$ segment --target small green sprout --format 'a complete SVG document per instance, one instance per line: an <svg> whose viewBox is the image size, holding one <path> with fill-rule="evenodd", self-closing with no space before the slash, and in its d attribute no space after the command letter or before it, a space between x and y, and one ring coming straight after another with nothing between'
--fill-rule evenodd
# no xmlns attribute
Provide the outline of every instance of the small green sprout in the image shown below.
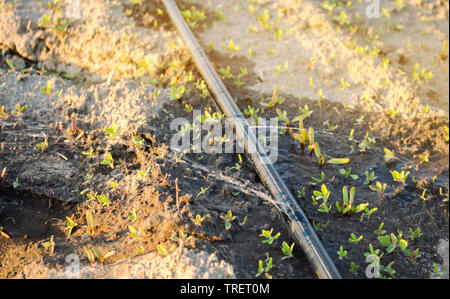
<svg viewBox="0 0 450 299"><path fill-rule="evenodd" d="M100 250L96 247L94 245L93 250L96 256L100 261L102 265L104 265L107 258L108 258L115 254L115 251L111 251L105 254L102 254Z"/></svg>
<svg viewBox="0 0 450 299"><path fill-rule="evenodd" d="M420 228L415 229L417 230L412 230L412 228L409 228L410 234L410 240L413 241L414 241L423 235L423 233L422 233Z"/></svg>
<svg viewBox="0 0 450 299"><path fill-rule="evenodd" d="M83 248L92 267L95 267L96 265L95 256L92 250L88 249L85 245Z"/></svg>
<svg viewBox="0 0 450 299"><path fill-rule="evenodd" d="M110 166L111 169L114 169L114 160L111 154L108 153L105 159L99 163L102 165Z"/></svg>
<svg viewBox="0 0 450 299"><path fill-rule="evenodd" d="M389 235L383 236L379 236L378 239L381 244L386 247L387 247L386 252L388 253L392 253L397 247L401 249L402 251L406 249L408 245L408 242L402 238L403 235L401 231L399 231L397 236L393 233L390 234L390 237Z"/></svg>
<svg viewBox="0 0 450 299"><path fill-rule="evenodd" d="M339 260L347 259L347 257L348 251L343 249L343 247L341 244L339 251L337 251L338 257L339 255Z"/></svg>
<svg viewBox="0 0 450 299"><path fill-rule="evenodd" d="M369 252L365 252L364 255L366 257L373 255L377 256L379 260L380 258L381 260L381 257L385 254L383 253L382 252L380 256L377 255L380 253L380 249L376 249L375 251L372 244L369 244Z"/></svg>
<svg viewBox="0 0 450 299"><path fill-rule="evenodd" d="M54 252L55 244L54 240L54 236L52 235L50 239L51 240L44 243L43 242L43 246L46 248L50 248L49 249L50 256L53 256Z"/></svg>
<svg viewBox="0 0 450 299"><path fill-rule="evenodd" d="M88 211L86 211L87 229L87 234L90 238L92 240L95 233L95 229L94 222L92 214Z"/></svg>
<svg viewBox="0 0 450 299"><path fill-rule="evenodd" d="M78 224L73 220L69 217L66 216L67 222L65 230L68 230L68 236L70 237L72 232L74 228L78 226Z"/></svg>
<svg viewBox="0 0 450 299"><path fill-rule="evenodd" d="M355 187L352 187L349 194L347 186L343 186L343 199L342 208L340 205L338 201L336 201L336 205L337 209L341 216L342 217L351 217L353 214L362 212L369 204L367 203L357 205L359 206L354 206L355 194Z"/></svg>
<svg viewBox="0 0 450 299"><path fill-rule="evenodd" d="M242 166L242 162L243 162L241 154L238 154L238 156L239 162L235 164L236 165L230 168L231 169L240 170Z"/></svg>
<svg viewBox="0 0 450 299"><path fill-rule="evenodd" d="M103 206L109 206L111 202L109 197L109 193L108 195L104 196L106 195L97 195L96 198L99 202L103 204Z"/></svg>
<svg viewBox="0 0 450 299"><path fill-rule="evenodd" d="M204 187L199 188L202 190L196 195L195 199L199 198L200 196L204 195L209 188L210 187L202 188Z"/></svg>
<svg viewBox="0 0 450 299"><path fill-rule="evenodd" d="M322 231L322 233L324 229L328 226L329 222L329 220L324 224L318 223L316 224L313 220L313 226L316 232L317 231Z"/></svg>
<svg viewBox="0 0 450 299"><path fill-rule="evenodd" d="M262 240L262 243L271 245L276 240L280 237L281 233L278 233L274 236L272 236L273 231L273 227L271 230L265 230L263 229L261 234L259 235L262 236L266 239Z"/></svg>
<svg viewBox="0 0 450 299"><path fill-rule="evenodd" d="M351 174L351 166L348 170L342 169L339 170L339 172L342 176L343 174L345 178L348 178L349 176L354 180L358 180L359 178L360 177L356 174Z"/></svg>
<svg viewBox="0 0 450 299"><path fill-rule="evenodd" d="M220 218L221 219L225 221L225 229L228 230L231 228L231 224L236 218L236 216L233 216L233 215L230 209L226 216L221 215Z"/></svg>
<svg viewBox="0 0 450 299"><path fill-rule="evenodd" d="M137 213L135 208L133 208L132 213L129 217L128 215L128 219L133 222L137 220Z"/></svg>
<svg viewBox="0 0 450 299"><path fill-rule="evenodd" d="M350 266L349 272L355 275L359 274L358 273L358 267L353 261Z"/></svg>
<svg viewBox="0 0 450 299"><path fill-rule="evenodd" d="M378 181L377 181L375 186L371 185L369 187L372 191L377 192L380 196L383 201L385 198L384 196L387 185L387 183L381 183Z"/></svg>
<svg viewBox="0 0 450 299"><path fill-rule="evenodd" d="M326 124L327 125L328 131L332 132L338 128L338 125L331 125L328 120L323 124Z"/></svg>
<svg viewBox="0 0 450 299"><path fill-rule="evenodd" d="M384 230L383 231L384 223L385 222L381 223L377 230L374 231L375 234L379 236L382 235L383 235L387 232Z"/></svg>
<svg viewBox="0 0 450 299"><path fill-rule="evenodd" d="M378 208L374 208L370 209L366 207L362 213L361 216L360 222L362 222L364 219L364 217L367 217L367 224L368 224L370 220L370 216L375 212L379 209Z"/></svg>
<svg viewBox="0 0 450 299"><path fill-rule="evenodd" d="M170 249L166 249L163 244L158 244L157 247L158 254L163 258L167 257L168 256L172 253L175 248L176 247L171 247Z"/></svg>
<svg viewBox="0 0 450 299"><path fill-rule="evenodd" d="M407 249L404 249L404 252L407 254L408 258L407 256L408 262L409 260L411 264L416 265L417 263L417 259L421 257L421 255L419 253L419 249L418 247L415 251L411 251Z"/></svg>
<svg viewBox="0 0 450 299"><path fill-rule="evenodd" d="M349 240L348 241L353 244L355 244L362 240L363 236L362 235L358 237L355 237L357 236L353 233L351 233L351 236Z"/></svg>
<svg viewBox="0 0 450 299"><path fill-rule="evenodd" d="M373 181L377 179L377 177L376 177L374 172L368 173L370 172L366 171L366 179L364 183L366 185L368 185Z"/></svg>
<svg viewBox="0 0 450 299"><path fill-rule="evenodd" d="M200 226L203 221L204 220L206 216L202 217L198 214L197 214L194 220L194 218L191 218L192 221L195 225Z"/></svg>
<svg viewBox="0 0 450 299"><path fill-rule="evenodd" d="M239 226L241 226L241 227L245 225L247 222L248 216L245 216L243 221L241 222L239 222Z"/></svg>
<svg viewBox="0 0 450 299"><path fill-rule="evenodd" d="M267 103L262 101L260 102L261 106L265 107L272 108L277 104L281 104L284 103L285 100L286 99L280 96L279 95L279 89L275 88L273 91L272 97L267 99L268 101Z"/></svg>
<svg viewBox="0 0 450 299"><path fill-rule="evenodd" d="M111 126L111 128L106 128L104 129L105 133L107 139L112 140L113 140L120 135L119 134L121 127L118 127L114 121Z"/></svg>
<svg viewBox="0 0 450 299"><path fill-rule="evenodd" d="M325 178L325 176L324 172L321 172L321 177L322 178L318 179L312 176L311 177L312 180L315 181L315 184L319 184L323 182Z"/></svg>
<svg viewBox="0 0 450 299"><path fill-rule="evenodd" d="M183 96L186 90L185 86L183 85L182 85L177 88L176 87L172 87L170 92L169 93L170 100L180 100Z"/></svg>
<svg viewBox="0 0 450 299"><path fill-rule="evenodd" d="M36 145L36 147L42 151L43 153L48 147L48 140L46 137L43 142Z"/></svg>
<svg viewBox="0 0 450 299"><path fill-rule="evenodd" d="M258 274L257 272L256 277L258 277L264 273L266 278L271 279L272 277L270 274L269 276L269 272L272 268L272 263L273 261L272 256L271 258L267 252L266 254L267 257L265 261L266 265L264 268L263 261L261 260L259 260Z"/></svg>
<svg viewBox="0 0 450 299"><path fill-rule="evenodd" d="M394 181L397 182L402 183L400 184L405 185L407 177L408 177L410 173L409 171L407 172L403 171L399 172L395 171L391 171L392 176Z"/></svg>
<svg viewBox="0 0 450 299"><path fill-rule="evenodd" d="M17 176L15 180L13 183L13 188L16 189L19 185L19 181Z"/></svg>
<svg viewBox="0 0 450 299"><path fill-rule="evenodd" d="M286 260L284 259L292 258L293 256L293 248L295 244L296 243L292 243L291 246L287 245L289 244L283 241L282 246L282 251L284 255L285 256L280 259L282 260Z"/></svg>

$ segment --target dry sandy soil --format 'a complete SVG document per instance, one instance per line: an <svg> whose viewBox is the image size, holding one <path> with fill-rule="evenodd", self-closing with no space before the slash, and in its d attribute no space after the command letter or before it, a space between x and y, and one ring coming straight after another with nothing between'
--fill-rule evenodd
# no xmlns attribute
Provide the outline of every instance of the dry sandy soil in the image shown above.
<svg viewBox="0 0 450 299"><path fill-rule="evenodd" d="M276 209L270 205L270 194L245 156L240 169L232 168L240 161L236 154L178 154L170 150L170 122L178 117L193 118L186 105L213 112L219 110L209 95L203 96L195 83L201 79L160 1L64 1L51 5L52 1L0 1L0 108L0 171L5 169L0 178L0 278L65 278L69 257L75 254L82 264L81 277L160 278L255 278L259 263L268 253L275 263L270 273L275 278L313 278L314 274L298 245L294 245L294 257L282 260L281 243L293 243ZM448 105L449 101L448 28L449 7L447 1L433 0L382 1L380 18L370 19L365 14L368 5L361 1L300 0L270 1L266 0L178 1L181 11L202 12L205 17L187 20L242 111L254 106L262 117L273 117L284 111L291 121L307 105L312 112L304 121L305 127L313 126L322 151L333 157L348 157L351 162L343 167L360 176L356 180L339 174L341 166L329 165L320 170L315 160L287 135L280 138L280 155L276 167L295 196L304 187L305 192L298 200L344 278L364 278L367 265L364 254L371 244L382 253L383 278L431 278L448 277L448 188L449 178ZM340 218L334 201L342 201L342 186L356 187L357 203L368 202L370 208L378 208L371 217L360 221L360 214ZM412 261L399 248L389 254L374 232L382 222L387 235L401 231L410 251L418 249L420 256ZM320 213L310 198L324 183L331 192L331 213ZM374 172L378 181L388 184L383 199L365 183L366 171ZM91 267L85 250L95 248L103 254L111 252L104 266ZM261 229L271 229L282 234L272 245L262 244ZM391 170L411 172L403 188L392 180ZM270 108L260 103L271 98L276 88L285 101ZM187 89L180 100L170 100L171 88L183 85ZM229 210L237 217L227 231L222 218ZM363 153L358 146L367 135L375 141ZM397 158L393 163L385 163L385 148L392 150ZM87 213L93 215L93 236L88 235ZM69 236L67 216L77 223ZM351 233L364 238L357 243L349 243ZM421 229L422 236L412 239L410 230ZM339 246L348 251L347 258L339 259ZM320 177L323 171L325 178L320 184L310 177ZM349 271L352 262L359 267L355 274ZM157 250L159 245L169 251L168 256ZM229 66L231 74L228 78L221 72ZM106 204L98 200L97 195L108 197ZM192 238L173 240L182 233ZM197 215L205 218L201 223L194 223ZM111 135L104 129L119 128Z"/></svg>

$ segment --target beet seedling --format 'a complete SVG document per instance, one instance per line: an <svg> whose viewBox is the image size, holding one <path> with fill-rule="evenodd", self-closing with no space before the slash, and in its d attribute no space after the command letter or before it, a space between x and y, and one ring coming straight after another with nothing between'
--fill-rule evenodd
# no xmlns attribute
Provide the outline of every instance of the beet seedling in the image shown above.
<svg viewBox="0 0 450 299"><path fill-rule="evenodd" d="M413 252L407 249L404 249L404 252L409 256L407 257L408 261L410 261L411 264L416 265L417 263L417 259L421 257L421 255L419 253L419 248L418 248L414 251Z"/></svg>
<svg viewBox="0 0 450 299"><path fill-rule="evenodd" d="M183 85L182 85L177 88L176 87L172 87L170 92L169 93L170 100L180 100L183 96L186 90L185 86Z"/></svg>
<svg viewBox="0 0 450 299"><path fill-rule="evenodd" d="M92 240L95 233L95 229L94 222L92 214L88 211L86 211L87 228L87 232L86 233L90 238Z"/></svg>
<svg viewBox="0 0 450 299"><path fill-rule="evenodd" d="M383 231L384 223L385 222L381 223L377 230L374 231L375 234L379 236L382 235L383 235L387 232L384 230Z"/></svg>
<svg viewBox="0 0 450 299"><path fill-rule="evenodd" d="M355 275L359 274L358 273L358 267L353 261L350 266L349 272Z"/></svg>
<svg viewBox="0 0 450 299"><path fill-rule="evenodd" d="M114 169L114 160L111 154L108 153L106 157L103 161L100 162L101 165L105 165L111 167L109 168Z"/></svg>
<svg viewBox="0 0 450 299"><path fill-rule="evenodd" d="M197 226L200 226L203 221L204 220L206 216L201 217L198 213L195 218L196 219L192 218L191 217L192 222Z"/></svg>
<svg viewBox="0 0 450 299"><path fill-rule="evenodd" d="M67 222L65 230L68 230L68 237L70 237L72 232L74 228L78 226L78 223L77 223L69 217L66 216Z"/></svg>
<svg viewBox="0 0 450 299"><path fill-rule="evenodd" d="M295 244L296 243L292 243L290 247L285 241L283 241L282 246L282 251L284 255L285 256L280 259L283 260L295 257L293 255L293 248Z"/></svg>
<svg viewBox="0 0 450 299"><path fill-rule="evenodd" d="M348 241L353 244L355 244L362 240L363 236L362 235L358 237L355 237L357 236L353 233L351 233L351 236Z"/></svg>
<svg viewBox="0 0 450 299"><path fill-rule="evenodd" d="M291 137L295 140L299 141L302 151L304 152L306 144L306 143L309 139L309 137L308 133L305 128L304 130L303 124L303 120L299 120L299 126L298 133L293 133L292 127L290 130Z"/></svg>
<svg viewBox="0 0 450 299"><path fill-rule="evenodd" d="M351 166L348 170L342 169L339 170L339 172L342 176L343 174L345 178L351 177L354 181L355 180L359 179L359 176L356 174L351 174Z"/></svg>
<svg viewBox="0 0 450 299"><path fill-rule="evenodd" d="M226 216L221 215L220 218L221 219L225 221L225 229L228 230L231 228L231 224L236 218L236 216L233 216L233 215L230 209Z"/></svg>
<svg viewBox="0 0 450 299"><path fill-rule="evenodd" d="M410 240L413 241L414 241L423 235L423 233L422 233L420 228L417 228L417 229L413 231L410 227L409 229L410 233Z"/></svg>
<svg viewBox="0 0 450 299"><path fill-rule="evenodd" d="M95 256L93 252L85 246L84 248L83 246L83 248L92 267L96 267L96 265Z"/></svg>
<svg viewBox="0 0 450 299"><path fill-rule="evenodd" d="M70 126L66 129L64 131L61 124L60 130L64 137L71 142L72 146L75 146L76 142L83 136L83 131L79 130L77 126L77 120L78 114L74 113L72 113L70 119L71 123Z"/></svg>
<svg viewBox="0 0 450 299"><path fill-rule="evenodd" d="M409 243L401 237L403 237L402 231L398 231L398 235L396 237L396 235L392 233L389 235L383 236L379 236L378 239L380 243L381 244L386 247L387 247L386 252L389 253L393 253L396 248L400 248L403 252L407 247Z"/></svg>
<svg viewBox="0 0 450 299"><path fill-rule="evenodd" d="M43 245L44 247L49 249L50 256L53 256L54 252L55 244L54 240L54 236L52 235L50 239L50 241L43 243Z"/></svg>
<svg viewBox="0 0 450 299"><path fill-rule="evenodd" d="M279 95L279 89L275 88L273 91L272 97L267 99L268 101L267 103L262 101L260 102L261 106L265 107L272 108L277 104L282 104L285 100L286 99L280 96Z"/></svg>
<svg viewBox="0 0 450 299"><path fill-rule="evenodd" d="M339 259L340 260L347 259L347 257L348 251L343 249L343 247L341 244L339 251L337 251L337 252Z"/></svg>
<svg viewBox="0 0 450 299"><path fill-rule="evenodd" d="M377 181L375 186L371 185L369 187L372 191L377 192L380 196L380 197L383 201L385 198L385 192L387 185L387 183L381 183L378 181Z"/></svg>
<svg viewBox="0 0 450 299"><path fill-rule="evenodd" d="M257 272L256 277L258 277L263 274L264 274L267 279L271 279L272 277L273 276L269 275L269 272L272 268L273 263L272 265L273 260L272 257L271 258L267 252L266 255L266 259L265 261L266 265L264 268L263 261L261 260L259 260L258 274Z"/></svg>
<svg viewBox="0 0 450 299"><path fill-rule="evenodd" d="M368 173L370 172L366 171L366 179L364 183L366 185L368 185L373 181L377 179L377 177L376 177L374 172Z"/></svg>
<svg viewBox="0 0 450 299"><path fill-rule="evenodd" d="M338 201L336 201L336 205L337 209L341 216L341 217L345 217L350 218L353 214L361 212L370 204L366 203L357 205L359 206L354 206L355 192L355 187L352 187L349 194L347 186L343 186L343 200L342 209Z"/></svg>
<svg viewBox="0 0 450 299"><path fill-rule="evenodd" d="M262 242L263 244L267 244L272 245L274 241L278 239L280 237L281 233L278 233L274 236L272 236L273 231L273 227L271 230L265 230L263 229L261 234L259 235L265 238Z"/></svg>
<svg viewBox="0 0 450 299"><path fill-rule="evenodd" d="M321 172L321 177L320 179L314 178L316 177L311 176L311 179L316 183L310 183L315 185L318 184L319 184L323 182L325 178L325 173L323 172Z"/></svg>
<svg viewBox="0 0 450 299"><path fill-rule="evenodd" d="M406 182L406 180L410 173L409 171L407 172L403 171L399 172L395 171L391 171L392 176L394 181L397 182L401 183L404 186Z"/></svg>
<svg viewBox="0 0 450 299"><path fill-rule="evenodd" d="M106 259L110 257L115 254L115 251L111 251L103 255L99 249L94 246L93 249L95 255L104 267Z"/></svg>
<svg viewBox="0 0 450 299"><path fill-rule="evenodd" d="M370 209L366 207L362 213L360 221L361 222L365 219L363 218L367 216L367 224L368 224L370 220L370 216L379 209L377 208Z"/></svg>
<svg viewBox="0 0 450 299"><path fill-rule="evenodd" d="M116 124L114 121L111 126L111 128L106 128L104 129L106 137L108 140L112 140L116 139L119 135L119 134L121 127L116 125Z"/></svg>

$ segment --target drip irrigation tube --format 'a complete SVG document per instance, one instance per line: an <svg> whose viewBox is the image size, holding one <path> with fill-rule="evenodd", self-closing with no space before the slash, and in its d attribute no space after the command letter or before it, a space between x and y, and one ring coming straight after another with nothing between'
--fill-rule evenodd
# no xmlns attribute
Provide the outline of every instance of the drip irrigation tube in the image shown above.
<svg viewBox="0 0 450 299"><path fill-rule="evenodd" d="M285 215L286 223L291 232L294 239L301 246L319 278L328 279L340 279L341 276L336 267L323 246L310 223L274 167L271 163L266 163L269 159L267 155L259 150L260 146L255 134L237 106L233 99L214 69L205 53L187 25L176 4L173 0L162 0L171 19L185 43L193 58L199 70L212 93L217 103L227 117L232 119L238 140L242 143L247 154L251 159L255 166L262 180L266 185L270 191L276 202L283 203L277 207Z"/></svg>

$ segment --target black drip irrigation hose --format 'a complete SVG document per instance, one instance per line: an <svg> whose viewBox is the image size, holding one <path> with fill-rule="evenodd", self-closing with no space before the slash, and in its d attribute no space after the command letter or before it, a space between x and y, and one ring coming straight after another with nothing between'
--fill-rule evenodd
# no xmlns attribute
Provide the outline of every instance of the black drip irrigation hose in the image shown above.
<svg viewBox="0 0 450 299"><path fill-rule="evenodd" d="M287 187L272 164L268 162L269 158L266 154L259 151L260 146L255 134L237 106L233 99L214 69L204 51L192 33L181 14L176 4L173 0L162 0L171 19L185 43L193 58L200 72L211 91L217 103L227 117L232 119L238 140L242 143L247 154L251 159L255 166L262 180L268 187L274 198L273 202L280 211L285 215L286 223L291 232L294 239L301 246L319 278L328 279L338 279L342 278L336 267L320 241L312 226Z"/></svg>

